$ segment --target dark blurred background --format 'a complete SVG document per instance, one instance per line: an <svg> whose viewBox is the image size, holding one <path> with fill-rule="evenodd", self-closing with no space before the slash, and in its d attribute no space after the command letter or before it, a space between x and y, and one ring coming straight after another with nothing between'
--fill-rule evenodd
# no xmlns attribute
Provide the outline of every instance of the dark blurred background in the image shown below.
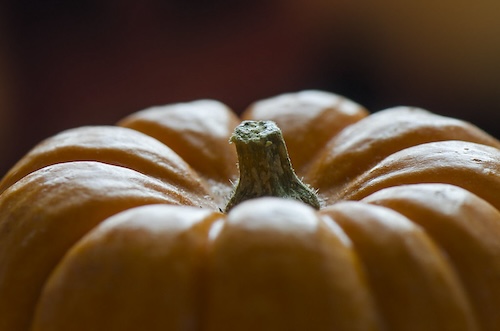
<svg viewBox="0 0 500 331"><path fill-rule="evenodd" d="M500 105L500 0L427 0L413 1L387 0L376 1L320 0L255 0L251 1L217 0L210 1L192 0L85 0L81 1L35 0L2 0L0 9L0 176L37 142L66 128L92 124L111 124L130 113L153 105L207 98L218 99L240 113L252 101L281 93L313 88L326 90L345 95L374 111L397 105L414 105L442 114L466 119L500 138L498 123Z"/></svg>

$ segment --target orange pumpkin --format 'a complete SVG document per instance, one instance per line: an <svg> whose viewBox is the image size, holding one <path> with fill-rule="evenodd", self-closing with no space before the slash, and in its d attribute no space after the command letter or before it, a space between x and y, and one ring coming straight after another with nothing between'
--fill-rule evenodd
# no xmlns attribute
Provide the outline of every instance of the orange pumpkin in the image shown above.
<svg viewBox="0 0 500 331"><path fill-rule="evenodd" d="M500 142L471 124L410 107L399 107L370 114L363 107L338 95L319 91L302 91L255 102L240 117L273 129L272 120L280 127L288 149L283 146L279 130L276 136L236 137L241 120L226 106L211 99L152 108L132 114L114 126L83 127L65 131L38 144L5 175L0 186L0 331L99 330L495 330L500 323L496 309L500 304L500 165ZM311 205L296 200L309 193L315 198ZM225 206L236 182L234 203ZM287 149L298 176L288 168ZM298 177L317 190L317 194L299 181ZM238 160L241 178L238 182Z"/></svg>

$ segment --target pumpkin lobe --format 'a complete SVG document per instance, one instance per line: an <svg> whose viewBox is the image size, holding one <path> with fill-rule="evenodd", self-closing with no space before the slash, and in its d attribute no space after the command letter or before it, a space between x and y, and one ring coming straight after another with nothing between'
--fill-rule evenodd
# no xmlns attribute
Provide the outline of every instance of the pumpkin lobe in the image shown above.
<svg viewBox="0 0 500 331"><path fill-rule="evenodd" d="M226 206L226 212L236 205L246 200L260 197L271 196L299 200L319 210L320 203L316 193L298 178L292 167L281 131L273 121L244 121L236 127L229 141L235 144L238 156L240 177L234 192Z"/></svg>

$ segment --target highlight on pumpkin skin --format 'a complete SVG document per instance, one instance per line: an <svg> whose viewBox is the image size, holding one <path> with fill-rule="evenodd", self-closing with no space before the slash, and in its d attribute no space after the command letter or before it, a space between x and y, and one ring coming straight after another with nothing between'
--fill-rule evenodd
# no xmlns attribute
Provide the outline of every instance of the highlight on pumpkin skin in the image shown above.
<svg viewBox="0 0 500 331"><path fill-rule="evenodd" d="M388 330L463 331L478 331L477 322L472 306L456 273L447 256L422 228L403 215L388 208L355 201L343 201L325 208L319 213L331 217L332 221L338 224L350 239L367 275L368 282L381 316Z"/></svg>
<svg viewBox="0 0 500 331"><path fill-rule="evenodd" d="M498 197L500 190L500 150L490 146L470 142L450 140L423 144L404 149L393 154L384 159L368 171L362 174L349 183L337 196L335 200L359 200L375 192L388 187L406 184L425 183L446 183L464 188L492 204L495 208L500 209L500 201Z"/></svg>
<svg viewBox="0 0 500 331"><path fill-rule="evenodd" d="M355 178L371 168L388 156L403 149L425 143L449 140L456 140L473 142L490 146L500 148L500 141L472 124L461 120L432 113L424 109L413 107L400 106L379 111L347 127L329 141L320 153L311 159L307 167L304 177L309 183L326 194L331 196L339 192Z"/></svg>
<svg viewBox="0 0 500 331"><path fill-rule="evenodd" d="M226 212L243 201L255 198L269 196L291 199L301 201L317 209L320 209L320 201L315 192L297 177L292 167L281 131L273 121L243 121L235 130L229 141L236 145L240 177L236 187L225 208Z"/></svg>
<svg viewBox="0 0 500 331"><path fill-rule="evenodd" d="M357 122L370 115L369 111L361 105L343 96L329 92L317 90L305 90L293 93L285 93L252 103L241 115L242 120L271 120L278 125L286 142L288 152L296 172L299 176L303 175L305 166L312 160L317 153L324 149L329 140L336 136L345 128Z"/></svg>
<svg viewBox="0 0 500 331"><path fill-rule="evenodd" d="M29 325L35 304L48 276L69 248L85 234L104 219L121 211L148 204L174 204L212 210L216 207L211 201L201 200L195 195L187 194L175 186L126 168L97 162L82 161L55 164L36 171L24 177L0 195L0 330L30 330Z"/></svg>
<svg viewBox="0 0 500 331"><path fill-rule="evenodd" d="M168 146L204 178L216 182L227 184L229 179L233 179L237 176L236 162L237 158L234 149L227 145L227 141L235 127L240 123L239 119L235 112L227 106L219 101L207 99L151 107L134 113L120 120L116 125L133 129L146 134L158 140Z"/></svg>
<svg viewBox="0 0 500 331"><path fill-rule="evenodd" d="M150 136L129 128L114 126L84 126L66 130L44 140L31 149L25 156L16 163L0 182L0 193L26 175L44 167L59 163L82 161L96 161L128 168L172 184L182 188L191 193L199 193L200 196L209 195L209 188L191 166L170 148Z"/></svg>
<svg viewBox="0 0 500 331"><path fill-rule="evenodd" d="M500 278L500 265L497 260L500 255L500 212L484 200L464 189L447 184L434 184L428 183L397 186L380 190L360 201L362 202L389 208L403 215L422 228L446 254L453 265L467 293L478 322L484 331L496 331L500 322L498 311L500 304L500 288L497 283Z"/></svg>
<svg viewBox="0 0 500 331"><path fill-rule="evenodd" d="M207 233L213 223L224 216L207 208L171 206L164 204L152 204L118 213L104 221L70 249L63 262L53 271L40 296L31 331L52 330L185 330L188 323L195 330L200 328L200 286L202 282L204 255L208 239Z"/></svg>

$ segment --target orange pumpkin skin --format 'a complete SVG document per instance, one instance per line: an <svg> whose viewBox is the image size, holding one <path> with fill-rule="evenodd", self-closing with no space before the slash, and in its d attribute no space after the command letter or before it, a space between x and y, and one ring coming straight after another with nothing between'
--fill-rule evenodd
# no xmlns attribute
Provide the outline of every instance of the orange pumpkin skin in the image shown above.
<svg viewBox="0 0 500 331"><path fill-rule="evenodd" d="M208 100L148 109L125 118L115 127L88 127L69 130L44 141L18 162L0 183L0 330L256 330L496 330L500 320L494 309L500 302L500 292L496 285L500 279L500 197L500 154L498 141L471 124L403 106L369 115L366 109L338 95L317 91L303 91L255 102L241 118L274 120L282 130L297 174L318 189L323 205L319 212L299 202L275 198L254 199L237 206L226 215L220 212L237 178L236 153L227 140L240 120L224 104Z"/></svg>

